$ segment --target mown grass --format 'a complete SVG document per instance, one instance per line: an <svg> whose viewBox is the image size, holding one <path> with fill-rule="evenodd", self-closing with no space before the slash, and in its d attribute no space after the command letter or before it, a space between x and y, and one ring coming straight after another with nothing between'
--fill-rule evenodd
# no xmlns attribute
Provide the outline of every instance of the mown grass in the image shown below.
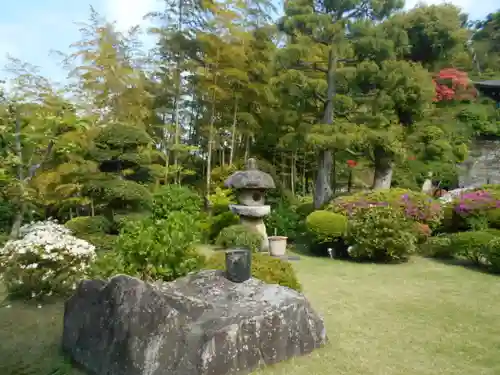
<svg viewBox="0 0 500 375"><path fill-rule="evenodd" d="M324 316L330 340L329 344L309 355L257 371L257 375L435 375L500 375L500 277L420 258L403 265L385 265L359 264L302 256L300 261L293 262L306 293L314 307ZM83 375L79 371L70 367L59 354L63 307L61 303L40 307L30 304L5 302L0 309L0 375Z"/></svg>

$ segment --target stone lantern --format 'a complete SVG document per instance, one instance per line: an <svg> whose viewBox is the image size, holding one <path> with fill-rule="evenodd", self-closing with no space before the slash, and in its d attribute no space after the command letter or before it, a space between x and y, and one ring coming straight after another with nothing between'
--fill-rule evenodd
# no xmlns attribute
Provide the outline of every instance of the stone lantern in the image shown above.
<svg viewBox="0 0 500 375"><path fill-rule="evenodd" d="M267 251L269 247L268 237L263 219L270 213L270 206L265 204L265 194L267 190L276 188L273 178L268 174L257 169L256 159L250 158L246 164L246 169L242 171L238 171L231 175L225 182L225 187L230 188L235 190L239 204L230 205L231 211L239 216L241 224L246 225L257 231L263 236L263 240L261 248L262 251Z"/></svg>

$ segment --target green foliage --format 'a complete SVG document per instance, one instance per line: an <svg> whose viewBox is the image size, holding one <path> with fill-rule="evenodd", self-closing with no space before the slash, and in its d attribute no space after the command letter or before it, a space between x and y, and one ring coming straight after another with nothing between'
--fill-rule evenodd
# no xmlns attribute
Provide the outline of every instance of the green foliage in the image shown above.
<svg viewBox="0 0 500 375"><path fill-rule="evenodd" d="M9 236L8 234L4 232L0 232L0 248L3 247L5 243L9 240Z"/></svg>
<svg viewBox="0 0 500 375"><path fill-rule="evenodd" d="M233 196L233 193L231 189L223 189L219 187L216 187L215 192L210 195L209 199L211 207L212 213L215 216L220 214L229 210L229 205L237 202Z"/></svg>
<svg viewBox="0 0 500 375"><path fill-rule="evenodd" d="M451 245L451 237L448 235L440 235L433 237L429 238L426 242L420 245L419 252L425 256L443 259L449 259L453 258L456 252L454 248Z"/></svg>
<svg viewBox="0 0 500 375"><path fill-rule="evenodd" d="M243 248L251 250L253 252L258 252L261 248L263 239L261 234L249 227L245 225L237 224L239 225L232 225L223 229L218 236L216 240L216 245L226 249Z"/></svg>
<svg viewBox="0 0 500 375"><path fill-rule="evenodd" d="M104 234L109 233L112 227L112 223L104 216L80 216L72 219L65 223L65 226L78 236L82 234Z"/></svg>
<svg viewBox="0 0 500 375"><path fill-rule="evenodd" d="M354 259L363 260L369 260L385 262L399 262L406 261L410 255L416 251L416 246L417 240L413 227L414 223L408 220L399 209L388 206L381 206L360 210L350 219L348 228L347 239L348 243L352 245L352 249L349 253Z"/></svg>
<svg viewBox="0 0 500 375"><path fill-rule="evenodd" d="M118 236L109 234L100 234L97 233L93 234L88 234L80 235L79 237L85 240L95 246L97 252L111 252L115 250L116 244L118 240Z"/></svg>
<svg viewBox="0 0 500 375"><path fill-rule="evenodd" d="M359 210L364 210L371 206L379 206L388 205L399 210L409 219L428 225L432 229L436 228L441 222L443 215L441 204L424 193L398 188L393 189L384 189L366 192L357 193L350 196L345 196L337 198L328 206L330 210L347 215L355 214Z"/></svg>
<svg viewBox="0 0 500 375"><path fill-rule="evenodd" d="M199 225L194 217L188 213L178 211L170 213L168 218L164 220L158 219L153 220L149 219L129 222L123 229L116 244L116 250L112 252L107 252L100 254L95 264L93 273L102 277L107 277L117 273L122 273L140 278L149 281L156 280L171 281L201 267L204 259L196 250L195 245L200 239Z"/></svg>
<svg viewBox="0 0 500 375"><path fill-rule="evenodd" d="M149 217L150 216L150 212L143 211L145 212L132 212L125 214L116 214L113 216L114 224L113 222L114 229L118 232L120 232L128 222L133 221L141 221Z"/></svg>
<svg viewBox="0 0 500 375"><path fill-rule="evenodd" d="M486 217L490 228L499 229L500 229L500 208L497 208L489 210L486 213Z"/></svg>
<svg viewBox="0 0 500 375"><path fill-rule="evenodd" d="M330 243L345 235L347 228L347 217L341 214L329 212L330 211L317 210L306 217L306 228L308 233L316 243Z"/></svg>
<svg viewBox="0 0 500 375"><path fill-rule="evenodd" d="M323 256L328 254L328 249L330 248L334 251L336 256L345 256L346 247L342 237L346 234L347 226L347 217L341 214L319 210L320 211L315 211L308 215L305 221L306 236L305 237L311 253Z"/></svg>
<svg viewBox="0 0 500 375"><path fill-rule="evenodd" d="M124 210L122 209L141 210L148 209L151 205L152 199L151 194L146 186L133 181L126 180L119 178L98 180L94 181L85 188L85 193L92 197L94 197L106 207L106 208Z"/></svg>
<svg viewBox="0 0 500 375"><path fill-rule="evenodd" d="M488 245L488 249L484 256L488 267L492 272L496 273L500 273L500 236L491 240Z"/></svg>
<svg viewBox="0 0 500 375"><path fill-rule="evenodd" d="M474 104L460 110L457 115L457 119L468 126L475 136L500 136L500 131L499 124L494 121L493 117L494 109L490 106L482 106Z"/></svg>
<svg viewBox="0 0 500 375"><path fill-rule="evenodd" d="M311 200L310 202L303 202L298 204L295 211L301 219L305 219L308 215L314 211L314 204Z"/></svg>
<svg viewBox="0 0 500 375"><path fill-rule="evenodd" d="M1 199L0 200L0 231L6 231L10 230L14 216L15 212L15 208L13 204L5 200Z"/></svg>
<svg viewBox="0 0 500 375"><path fill-rule="evenodd" d="M252 277L259 279L269 284L276 284L290 288L301 292L301 285L296 276L291 264L278 258L274 258L266 254L258 253L252 253ZM225 252L217 252L208 259L204 267L206 269L210 269L225 270Z"/></svg>
<svg viewBox="0 0 500 375"><path fill-rule="evenodd" d="M116 124L109 124L102 128L95 140L96 147L93 152L97 160L104 161L119 158L127 152L136 151L139 147L148 145L152 140L146 132L140 127L120 124L114 123Z"/></svg>
<svg viewBox="0 0 500 375"><path fill-rule="evenodd" d="M295 240L300 233L300 218L296 211L296 207L288 204L280 200L276 206L272 207L271 212L265 219L266 228L269 235L275 235L287 236L290 241Z"/></svg>
<svg viewBox="0 0 500 375"><path fill-rule="evenodd" d="M462 232L451 235L451 246L454 250L456 255L468 259L478 265L484 264L484 262L489 252L492 241L498 239L500 235L500 232L490 231L473 231L469 232Z"/></svg>
<svg viewBox="0 0 500 375"><path fill-rule="evenodd" d="M240 221L239 216L229 211L227 211L214 216L211 218L210 227L209 240L214 241L222 230L230 226L237 225Z"/></svg>
<svg viewBox="0 0 500 375"><path fill-rule="evenodd" d="M171 185L164 185L154 194L153 201L153 216L156 218L163 219L168 217L173 212L180 211L189 214L198 216L202 207L202 198L192 189L186 186L173 184Z"/></svg>

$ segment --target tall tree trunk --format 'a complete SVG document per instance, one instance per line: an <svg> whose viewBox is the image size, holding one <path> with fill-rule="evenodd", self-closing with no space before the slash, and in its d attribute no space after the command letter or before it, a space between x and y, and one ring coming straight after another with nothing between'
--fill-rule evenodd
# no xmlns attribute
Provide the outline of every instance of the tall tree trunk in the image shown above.
<svg viewBox="0 0 500 375"><path fill-rule="evenodd" d="M373 182L372 189L383 189L390 188L391 186L393 172L392 159L384 150L382 147L376 146L374 152L374 178Z"/></svg>
<svg viewBox="0 0 500 375"><path fill-rule="evenodd" d="M14 239L18 237L24 216L26 208L24 193L25 195L25 182L23 164L23 159L21 139L21 124L16 112L15 135L15 145L16 153L18 160L17 173L17 177L19 185L18 187L19 189L18 205L11 230L10 238Z"/></svg>
<svg viewBox="0 0 500 375"><path fill-rule="evenodd" d="M314 201L314 206L317 210L332 198L332 190L330 185L331 181L331 175L333 162L332 153L330 150L321 150L318 155L318 165L315 188ZM325 105L323 123L329 125L333 124L334 119L333 112L334 108L335 86L335 72L336 58L334 53L333 46L330 47L328 60L327 83L327 99Z"/></svg>
<svg viewBox="0 0 500 375"><path fill-rule="evenodd" d="M337 186L336 163L336 150L333 150L332 153L332 178L331 182L332 190L332 194L335 194L337 190Z"/></svg>
<svg viewBox="0 0 500 375"><path fill-rule="evenodd" d="M177 98L175 102L175 122L174 145L174 153L173 151L174 159L174 172L175 174L174 179L174 183L177 184L179 183L179 170L178 166L179 152L178 147L179 143L180 131L180 123L179 119L180 105L180 98ZM180 96L180 90L175 94Z"/></svg>
<svg viewBox="0 0 500 375"><path fill-rule="evenodd" d="M280 163L280 167L281 183L284 189L286 186L286 164L285 153L282 151L280 154L280 158L281 162Z"/></svg>
<svg viewBox="0 0 500 375"><path fill-rule="evenodd" d="M169 172L170 156L170 139L171 135L169 131L168 127L166 124L166 116L167 115L163 114L163 151L165 155L164 176L164 185L168 184L169 175L170 171Z"/></svg>
<svg viewBox="0 0 500 375"><path fill-rule="evenodd" d="M181 74L182 54L180 51L176 59L175 78L175 91L175 121L174 119L175 126L174 145L175 143L174 158L174 172L175 174L174 183L179 184L180 182L180 176L178 164L179 154L178 148L181 128L180 121L180 115L181 89ZM178 0L178 11L177 28L180 34L182 33L183 19L183 0Z"/></svg>
<svg viewBox="0 0 500 375"><path fill-rule="evenodd" d="M213 130L215 121L216 109L216 92L214 87L212 91L211 113L209 125L208 148L207 162L206 177L206 198L207 202L209 201L211 180L212 160L212 152L213 134ZM215 88L217 82L217 74L219 55L220 51L217 49L217 56L216 63L214 67L213 77L214 75L213 84Z"/></svg>
<svg viewBox="0 0 500 375"><path fill-rule="evenodd" d="M245 147L244 158L245 164L249 157L250 147L250 137L249 133L246 137L245 142Z"/></svg>
<svg viewBox="0 0 500 375"><path fill-rule="evenodd" d="M307 194L307 184L308 182L306 176L306 152L304 151L303 169L302 172L302 185L303 183L302 190L303 196L306 196Z"/></svg>
<svg viewBox="0 0 500 375"><path fill-rule="evenodd" d="M295 189L296 169L296 150L294 150L293 152L292 150L292 155L290 167L290 186L292 194L295 195Z"/></svg>
<svg viewBox="0 0 500 375"><path fill-rule="evenodd" d="M229 160L229 165L232 166L233 164L234 153L237 124L237 118L238 102L238 98L236 95L235 98L233 115L233 119L231 135L231 144Z"/></svg>

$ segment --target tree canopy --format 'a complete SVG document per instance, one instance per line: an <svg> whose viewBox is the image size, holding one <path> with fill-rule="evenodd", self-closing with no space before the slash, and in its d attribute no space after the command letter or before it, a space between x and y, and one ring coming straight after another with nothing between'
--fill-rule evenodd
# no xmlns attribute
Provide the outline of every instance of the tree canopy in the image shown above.
<svg viewBox="0 0 500 375"><path fill-rule="evenodd" d="M156 25L148 31L157 39L155 48L148 51L139 43L137 27L124 34L92 9L87 23L81 30L81 39L73 43L63 61L68 73L68 82L56 83L38 74L36 67L11 58L4 80L10 84L0 91L0 182L3 201L15 207L9 230L15 233L24 218L39 215L67 219L77 215L110 215L148 209L153 192L162 184L190 184L208 198L228 175L250 157L257 157L260 166L275 177L281 195L314 195L314 206L320 207L349 185L357 188L418 187L430 171L446 187L457 186L457 164L467 157L469 143L476 137L500 137L500 114L490 99L479 96L470 81L500 78L500 11L479 20L471 20L455 5L421 5L406 11L402 0L307 1L287 0L281 16L274 20L269 16L275 12L271 1L263 0L257 2L166 0L164 11L148 15Z"/></svg>

